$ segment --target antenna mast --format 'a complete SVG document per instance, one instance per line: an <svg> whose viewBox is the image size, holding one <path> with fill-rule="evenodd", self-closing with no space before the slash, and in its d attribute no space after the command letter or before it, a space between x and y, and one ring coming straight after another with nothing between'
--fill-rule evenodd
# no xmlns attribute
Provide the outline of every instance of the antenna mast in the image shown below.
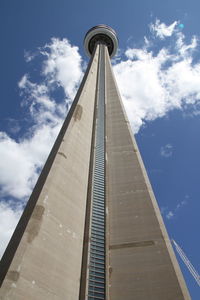
<svg viewBox="0 0 200 300"><path fill-rule="evenodd" d="M195 269L194 267L189 260L184 252L180 247L175 241L175 240L172 239L172 243L174 244L176 250L187 267L193 277L196 281L199 286L200 286L200 277L198 273Z"/></svg>

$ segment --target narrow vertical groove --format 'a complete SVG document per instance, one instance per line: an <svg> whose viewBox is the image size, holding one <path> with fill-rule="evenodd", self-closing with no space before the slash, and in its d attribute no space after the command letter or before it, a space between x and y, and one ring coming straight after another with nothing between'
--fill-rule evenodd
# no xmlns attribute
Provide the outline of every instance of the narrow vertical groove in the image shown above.
<svg viewBox="0 0 200 300"><path fill-rule="evenodd" d="M85 300L85 298L87 287L86 288L87 282L87 274L88 256L89 238L91 211L92 186L93 175L94 155L95 134L96 124L97 104L97 100L98 78L98 68L97 71L97 78L96 87L95 102L95 106L93 120L92 138L91 145L90 159L89 174L88 181L87 202L86 208L85 223L85 228L84 233L83 248L82 259L81 276L80 283L79 300ZM96 45L94 52L98 51L98 67L99 65L99 45Z"/></svg>
<svg viewBox="0 0 200 300"><path fill-rule="evenodd" d="M95 141L94 162L94 166L92 186L92 205L91 222L90 235L89 258L89 267L88 290L88 300L99 299L105 299L105 176L104 172L105 168L104 165L105 161L104 140L104 125L105 87L105 65L104 61L105 53L105 46L100 44L99 69L98 80L97 103L96 135Z"/></svg>

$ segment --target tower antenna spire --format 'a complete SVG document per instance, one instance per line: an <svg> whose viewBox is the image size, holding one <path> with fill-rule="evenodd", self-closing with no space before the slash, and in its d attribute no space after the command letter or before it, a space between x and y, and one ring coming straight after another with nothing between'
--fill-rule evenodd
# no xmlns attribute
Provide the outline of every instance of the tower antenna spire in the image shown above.
<svg viewBox="0 0 200 300"><path fill-rule="evenodd" d="M195 280L199 286L200 288L200 276L184 252L174 239L172 239L172 242L177 252L184 263Z"/></svg>

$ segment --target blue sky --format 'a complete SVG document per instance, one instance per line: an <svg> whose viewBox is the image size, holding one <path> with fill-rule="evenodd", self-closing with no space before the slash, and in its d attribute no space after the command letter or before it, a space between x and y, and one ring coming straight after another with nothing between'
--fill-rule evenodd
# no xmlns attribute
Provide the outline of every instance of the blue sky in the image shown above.
<svg viewBox="0 0 200 300"><path fill-rule="evenodd" d="M200 246L198 231L200 224L199 212L200 208L200 187L199 183L200 173L200 54L199 45L200 33L199 14L200 6L199 1L124 1L77 1L51 0L19 1L4 0L0 1L1 61L0 77L1 81L0 124L0 152L1 156L0 169L0 224L1 254L5 247L41 168L50 150L51 146L79 84L88 61L83 48L83 39L86 31L94 25L104 23L110 25L117 31L119 39L119 53L113 61L114 69L122 96L133 130L137 132L136 138L159 205L170 237L175 239L185 252L198 272L200 272L199 258ZM179 262L193 300L199 300L200 292L198 285L178 257Z"/></svg>

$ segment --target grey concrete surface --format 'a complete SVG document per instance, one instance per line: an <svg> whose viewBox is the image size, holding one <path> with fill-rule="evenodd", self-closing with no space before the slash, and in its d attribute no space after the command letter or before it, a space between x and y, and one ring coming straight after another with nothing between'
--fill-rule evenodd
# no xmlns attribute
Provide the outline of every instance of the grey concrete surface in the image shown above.
<svg viewBox="0 0 200 300"><path fill-rule="evenodd" d="M190 300L189 294L168 238L166 230L149 182L135 141L132 134L128 120L125 114L117 87L113 75L108 54L107 52L106 61L106 151L107 156L106 167L106 186L107 224L107 283L108 289L107 298L110 300L119 300L123 299L130 300Z"/></svg>
<svg viewBox="0 0 200 300"><path fill-rule="evenodd" d="M32 214L15 255L9 268L7 274L0 290L0 299L25 300L41 300L46 299L51 300L78 300L79 294L82 254L85 215L88 181L92 131L96 87L98 54L99 48L97 47L92 64L85 83L80 93L79 99L71 119L67 130L59 147L50 171L39 196Z"/></svg>

